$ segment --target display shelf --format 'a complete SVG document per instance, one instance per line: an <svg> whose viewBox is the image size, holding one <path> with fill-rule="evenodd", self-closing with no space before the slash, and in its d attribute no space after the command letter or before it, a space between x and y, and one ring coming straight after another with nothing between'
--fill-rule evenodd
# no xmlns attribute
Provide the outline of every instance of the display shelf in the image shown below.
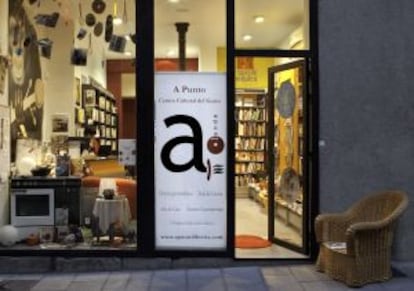
<svg viewBox="0 0 414 291"><path fill-rule="evenodd" d="M82 125L89 130L85 135L91 135L91 132L95 132L94 136L99 137L100 141L100 145L110 146L113 154L117 153L118 123L118 116L117 112L116 99L113 94L101 86L97 82L93 81L89 84L82 84L82 91L83 105L85 113L85 123Z"/></svg>
<svg viewBox="0 0 414 291"><path fill-rule="evenodd" d="M236 96L235 109L236 124L235 143L235 179L236 191L240 191L241 188L245 189L249 183L255 182L255 174L259 171L265 171L266 133L266 110L265 106L266 98L265 90L249 90L237 90Z"/></svg>

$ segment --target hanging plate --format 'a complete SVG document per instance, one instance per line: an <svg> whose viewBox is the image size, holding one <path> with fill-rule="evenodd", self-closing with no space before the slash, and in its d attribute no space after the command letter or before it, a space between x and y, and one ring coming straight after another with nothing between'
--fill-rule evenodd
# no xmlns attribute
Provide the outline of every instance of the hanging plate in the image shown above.
<svg viewBox="0 0 414 291"><path fill-rule="evenodd" d="M92 4L92 9L95 13L99 14L103 13L106 7L106 5L104 1L102 0L94 0Z"/></svg>
<svg viewBox="0 0 414 291"><path fill-rule="evenodd" d="M90 27L94 26L96 22L96 18L94 14L90 13L88 13L85 18L85 21L86 25L90 26Z"/></svg>
<svg viewBox="0 0 414 291"><path fill-rule="evenodd" d="M106 19L105 28L105 41L108 42L111 40L113 32L113 19L112 15L108 15Z"/></svg>
<svg viewBox="0 0 414 291"><path fill-rule="evenodd" d="M102 22L98 22L98 24L97 22L94 28L94 34L97 38L98 37L102 34L103 30L103 26Z"/></svg>
<svg viewBox="0 0 414 291"><path fill-rule="evenodd" d="M295 89L290 80L288 80L283 82L277 92L276 103L276 107L279 112L279 113L283 118L287 118L292 117L295 107Z"/></svg>

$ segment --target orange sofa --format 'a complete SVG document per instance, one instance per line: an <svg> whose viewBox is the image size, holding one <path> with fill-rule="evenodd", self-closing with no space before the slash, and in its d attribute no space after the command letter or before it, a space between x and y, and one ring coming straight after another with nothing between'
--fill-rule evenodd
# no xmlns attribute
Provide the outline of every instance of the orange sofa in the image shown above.
<svg viewBox="0 0 414 291"><path fill-rule="evenodd" d="M82 216L87 216L92 214L93 205L91 200L93 199L93 204L99 191L100 177L96 176L87 176L82 179L82 185L81 206L81 210ZM117 189L117 193L120 195L125 195L128 200L129 201L132 219L136 219L137 213L137 185L135 180L123 178L114 178L116 183ZM90 207L92 203L92 208Z"/></svg>

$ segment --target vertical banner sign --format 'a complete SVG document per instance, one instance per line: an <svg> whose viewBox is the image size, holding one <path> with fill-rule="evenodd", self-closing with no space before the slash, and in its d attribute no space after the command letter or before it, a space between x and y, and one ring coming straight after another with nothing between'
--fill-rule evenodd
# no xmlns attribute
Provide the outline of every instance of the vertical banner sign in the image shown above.
<svg viewBox="0 0 414 291"><path fill-rule="evenodd" d="M227 127L226 80L225 74L209 73L160 73L155 76L155 175L156 250L211 250L221 251L226 249L226 231L227 222L226 218L227 176Z"/></svg>

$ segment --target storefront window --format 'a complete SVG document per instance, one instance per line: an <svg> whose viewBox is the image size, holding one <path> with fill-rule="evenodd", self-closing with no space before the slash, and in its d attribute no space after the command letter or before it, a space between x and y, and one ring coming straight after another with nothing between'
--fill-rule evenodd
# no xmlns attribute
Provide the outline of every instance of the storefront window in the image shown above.
<svg viewBox="0 0 414 291"><path fill-rule="evenodd" d="M226 0L204 1L171 1L157 0L155 4L155 91L154 95L155 117L155 143L154 147L155 185L155 250L160 251L210 251L225 252L227 248L227 164L227 90L225 49L226 39L226 27L225 16Z"/></svg>
<svg viewBox="0 0 414 291"><path fill-rule="evenodd" d="M294 50L304 50L309 48L309 0L259 0L255 1L245 0L235 0L235 39L236 47L240 49L271 49Z"/></svg>
<svg viewBox="0 0 414 291"><path fill-rule="evenodd" d="M1 190L0 243L13 249L46 250L90 250L94 249L137 250L137 217L136 156L135 41L135 1L130 0L120 1L10 1L0 2L2 13L0 47L0 76L3 81L3 73L8 74L7 83L0 82L0 132L1 162L7 161L6 171L1 168L0 186ZM11 172L10 184L7 185L9 168ZM3 62L3 56L8 56L8 62Z"/></svg>
<svg viewBox="0 0 414 291"><path fill-rule="evenodd" d="M167 0L141 1L128 0L58 1L53 0L21 1L0 1L0 250L77 250L130 251L136 254L170 251L227 253L242 258L256 258L264 256L251 250L251 236L258 236L265 245L267 258L306 257L309 239L309 197L306 149L308 102L307 82L312 62L309 41L309 0L207 1ZM136 36L136 2L155 11L139 10L141 35ZM234 13L235 31L230 31L226 16ZM140 208L138 212L137 176L142 177L141 184ZM142 55L136 58L136 43ZM235 11L227 11L234 3ZM155 23L143 22L147 17ZM147 37L155 42L144 43ZM137 130L141 136L137 145ZM136 91L140 94L138 107ZM137 159L141 169L138 176ZM136 79L141 82L137 91Z"/></svg>

